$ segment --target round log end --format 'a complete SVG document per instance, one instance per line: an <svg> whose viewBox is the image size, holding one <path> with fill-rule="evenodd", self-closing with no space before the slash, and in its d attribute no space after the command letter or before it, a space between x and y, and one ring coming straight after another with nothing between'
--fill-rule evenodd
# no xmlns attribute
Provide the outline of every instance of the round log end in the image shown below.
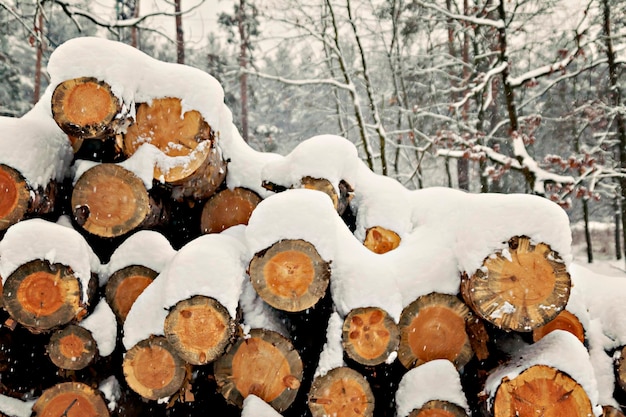
<svg viewBox="0 0 626 417"><path fill-rule="evenodd" d="M156 271L141 265L133 265L121 269L112 274L106 284L105 295L106 300L120 323L124 322L129 311L136 299L153 280L158 275Z"/></svg>
<svg viewBox="0 0 626 417"><path fill-rule="evenodd" d="M92 335L87 329L76 325L69 325L64 328L56 331L53 333L47 346L47 350L50 360L58 367L62 369L73 370L79 370L85 368L92 362L96 355L97 351L97 344Z"/></svg>
<svg viewBox="0 0 626 417"><path fill-rule="evenodd" d="M30 197L30 189L22 175L16 170L6 165L0 164L0 231L5 230L12 225L23 219L27 212L29 207Z"/></svg>
<svg viewBox="0 0 626 417"><path fill-rule="evenodd" d="M508 243L508 248L497 252L484 260L483 267L469 277L464 277L461 287L461 292L467 304L481 317L501 329L523 332L529 332L550 322L565 308L570 295L571 281L565 264L557 253L544 243L533 244L528 236L513 237Z"/></svg>
<svg viewBox="0 0 626 417"><path fill-rule="evenodd" d="M373 366L378 365L386 361L390 354L398 348L400 337L399 328L387 312L377 307L366 307L351 310L344 320L342 332L342 341L344 350L349 357L359 363L369 366Z"/></svg>
<svg viewBox="0 0 626 417"><path fill-rule="evenodd" d="M339 204L339 197L335 188L329 180L322 178L315 178L308 176L306 176L301 179L301 184L302 188L320 191L323 192L329 196L333 204L335 210L338 210Z"/></svg>
<svg viewBox="0 0 626 417"><path fill-rule="evenodd" d="M151 400L166 398L176 393L183 385L186 373L186 364L176 353L165 337L157 336L141 341L130 349L125 355L122 366L125 379L131 389L144 398Z"/></svg>
<svg viewBox="0 0 626 417"><path fill-rule="evenodd" d="M253 287L262 299L275 308L290 312L302 311L313 306L325 295L330 279L330 268L328 262L324 261L311 243L301 240L288 240L278 241L267 249L256 254L251 261L249 267L249 274Z"/></svg>
<svg viewBox="0 0 626 417"><path fill-rule="evenodd" d="M354 370L346 367L341 367L333 369L323 376L314 379L308 397L308 403L313 417L333 416L338 417L369 417L373 416L374 410L374 397L372 391L368 382L361 374Z"/></svg>
<svg viewBox="0 0 626 417"><path fill-rule="evenodd" d="M626 392L626 346L623 346L620 352L619 358L616 365L616 377L618 384L623 391Z"/></svg>
<svg viewBox="0 0 626 417"><path fill-rule="evenodd" d="M260 202L261 198L257 194L250 190L238 187L233 189L226 189L214 195L204 204L201 216L201 229L202 233L219 233L230 227L241 224L247 225L252 212Z"/></svg>
<svg viewBox="0 0 626 417"><path fill-rule="evenodd" d="M554 368L543 365L535 365L524 371L514 379L504 380L497 389L493 405L494 417L529 416L541 415L547 417L558 417L562 416L577 417L586 417L594 415L592 406L588 396L580 384L564 373Z"/></svg>
<svg viewBox="0 0 626 417"><path fill-rule="evenodd" d="M383 254L395 249L400 245L401 239L398 234L388 229L378 226L370 227L366 232L366 236L364 241L364 245L373 252L379 254Z"/></svg>
<svg viewBox="0 0 626 417"><path fill-rule="evenodd" d="M446 401L436 400L432 400L427 402L421 407L412 411L408 417L468 417L467 412L463 408L456 404Z"/></svg>
<svg viewBox="0 0 626 417"><path fill-rule="evenodd" d="M218 390L229 403L242 407L244 399L249 395L253 394L262 399L279 412L286 410L293 402L299 389L303 376L303 366L300 356L289 340L275 332L263 329L253 329L247 338L239 339L227 353L216 360L214 364L214 373L217 383Z"/></svg>
<svg viewBox="0 0 626 417"><path fill-rule="evenodd" d="M474 353L466 330L468 321L473 317L468 307L455 296L441 293L431 293L420 297L404 309L399 320L400 338L400 344L398 350L398 357L400 361L407 369L411 369L423 363L437 359L448 359L460 370L470 360Z"/></svg>
<svg viewBox="0 0 626 417"><path fill-rule="evenodd" d="M603 412L602 417L625 417L625 414L620 410L612 406L608 405L604 405L603 407L602 405Z"/></svg>
<svg viewBox="0 0 626 417"><path fill-rule="evenodd" d="M585 331L583 326L578 317L566 310L562 310L553 320L542 326L533 330L533 341L536 342L552 331L557 330L564 330L569 332L576 336L580 340L581 344L585 342Z"/></svg>
<svg viewBox="0 0 626 417"><path fill-rule="evenodd" d="M171 310L167 316L164 325L164 332L166 337L180 357L193 365L202 365L213 361L223 354L235 333L235 327L230 315L224 306L215 299L204 296L195 296L189 299L179 301Z"/></svg>
<svg viewBox="0 0 626 417"><path fill-rule="evenodd" d="M150 212L150 203L147 191L143 183L135 174L116 164L99 164L86 171L77 181L72 193L71 202L77 222L88 232L101 237L115 237L123 235L138 227L146 218Z"/></svg>
<svg viewBox="0 0 626 417"><path fill-rule="evenodd" d="M96 391L87 385L79 382L67 382L60 383L46 390L42 394L33 406L33 412L35 416L40 417L108 417L110 414L102 395L99 391Z"/></svg>

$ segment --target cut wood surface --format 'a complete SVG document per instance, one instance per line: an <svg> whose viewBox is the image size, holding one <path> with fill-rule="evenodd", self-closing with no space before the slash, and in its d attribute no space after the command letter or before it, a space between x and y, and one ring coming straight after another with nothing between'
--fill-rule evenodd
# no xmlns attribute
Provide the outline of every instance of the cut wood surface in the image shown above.
<svg viewBox="0 0 626 417"><path fill-rule="evenodd" d="M202 365L213 361L218 357L222 355L234 336L235 332L235 325L226 308L214 298L203 296L195 296L188 299L179 301L169 312L164 322L164 332L166 337L180 357L191 364Z"/></svg>
<svg viewBox="0 0 626 417"><path fill-rule="evenodd" d="M540 416L549 417L589 417L594 415L593 408L586 392L578 383L566 374L554 368L544 365L535 365L524 371L513 379L504 379L497 390L493 404L494 417Z"/></svg>
<svg viewBox="0 0 626 417"><path fill-rule="evenodd" d="M616 373L618 383L622 390L626 393L626 346L621 348L621 349L617 363Z"/></svg>
<svg viewBox="0 0 626 417"><path fill-rule="evenodd" d="M461 407L456 404L447 401L435 400L427 401L422 407L411 412L408 417L468 417L467 412Z"/></svg>
<svg viewBox="0 0 626 417"><path fill-rule="evenodd" d="M351 310L344 320L342 332L342 342L344 350L349 357L359 363L370 366L378 365L386 361L390 354L395 351L398 347L400 336L399 330L397 325L385 310L377 307L365 307Z"/></svg>
<svg viewBox="0 0 626 417"><path fill-rule="evenodd" d="M564 330L574 334L583 344L585 341L585 331L583 326L577 316L566 310L562 310L555 318L543 326L540 327L533 330L533 341L535 342L539 340L547 334L555 330Z"/></svg>
<svg viewBox="0 0 626 417"><path fill-rule="evenodd" d="M347 367L339 367L331 370L323 376L315 378L310 389L308 397L308 403L313 417L322 417L326 416L341 417L370 417L374 415L374 398L368 382L359 372Z"/></svg>
<svg viewBox="0 0 626 417"><path fill-rule="evenodd" d="M619 409L609 405L605 405L602 407L603 411L602 417L625 417L625 414L620 410Z"/></svg>
<svg viewBox="0 0 626 417"><path fill-rule="evenodd" d="M28 211L30 199L30 189L22 175L16 170L4 164L0 164L0 194L3 198L0 198L0 231L4 230L22 219Z"/></svg>
<svg viewBox="0 0 626 417"><path fill-rule="evenodd" d="M544 243L533 244L527 236L510 238L507 249L498 252L484 260L483 267L475 272L471 277L462 276L461 291L466 303L481 317L502 329L527 332L544 325L554 319L567 303L570 294L571 280L565 264L557 253Z"/></svg>
<svg viewBox="0 0 626 417"><path fill-rule="evenodd" d="M60 264L51 264L47 261L41 260L33 260L17 268L6 280L3 287L4 306L13 319L33 331L46 331L66 324L84 313L84 306L82 302L82 292L81 285L70 267Z"/></svg>
<svg viewBox="0 0 626 417"><path fill-rule="evenodd" d="M71 204L74 211L74 217L80 226L88 232L101 237L114 237L123 235L139 227L149 216L152 210L151 203L148 193L142 181L133 173L118 165L105 163L94 166L81 175L75 185L72 193Z"/></svg>
<svg viewBox="0 0 626 417"><path fill-rule="evenodd" d="M409 370L423 363L436 359L448 359L460 370L474 355L466 329L467 322L474 318L467 306L455 296L447 294L431 293L420 297L403 309L398 325L400 330L400 344L398 350L398 357L401 363Z"/></svg>
<svg viewBox="0 0 626 417"><path fill-rule="evenodd" d="M241 224L247 225L252 212L261 201L261 199L257 193L245 188L237 187L233 189L225 189L215 194L207 200L203 207L201 217L201 229L202 233L219 233L230 227Z"/></svg>
<svg viewBox="0 0 626 417"><path fill-rule="evenodd" d="M345 211L352 197L352 188L344 181L341 182L340 187L340 192L338 193L334 186L329 180L322 178L317 178L306 176L301 179L301 184L303 188L308 189L317 190L325 193L330 197L334 207L340 215Z"/></svg>
<svg viewBox="0 0 626 417"><path fill-rule="evenodd" d="M157 272L147 267L140 265L132 265L121 269L112 274L107 282L105 290L105 296L108 303L120 323L124 322L129 311L137 298L143 291L157 276Z"/></svg>
<svg viewBox="0 0 626 417"><path fill-rule="evenodd" d="M186 375L186 364L177 354L165 337L155 336L140 342L127 351L122 364L124 376L129 387L144 398L151 400L156 400L168 397L176 393L183 385Z"/></svg>
<svg viewBox="0 0 626 417"><path fill-rule="evenodd" d="M82 383L76 382L64 382L56 385L44 391L34 404L33 409L34 416L39 417L108 417L110 414L101 393Z"/></svg>
<svg viewBox="0 0 626 417"><path fill-rule="evenodd" d="M262 399L279 412L286 410L294 401L302 381L303 365L300 356L288 339L278 333L263 329L252 329L248 336L239 339L231 349L214 363L214 373L218 390L228 402L242 408L244 399L249 395L253 394Z"/></svg>
<svg viewBox="0 0 626 417"><path fill-rule="evenodd" d="M82 77L64 81L57 86L52 95L52 113L54 119L62 130L69 135L85 139L104 138L115 131L114 123L121 110L120 100L114 96L109 85L105 82L91 77Z"/></svg>
<svg viewBox="0 0 626 417"><path fill-rule="evenodd" d="M56 331L51 336L50 341L47 346L47 350L50 360L57 366L62 369L73 370L81 370L93 362L97 352L97 344L92 335L88 330L77 325L69 325Z"/></svg>
<svg viewBox="0 0 626 417"><path fill-rule="evenodd" d="M375 227L367 228L366 235L364 242L364 246L371 250L373 252L379 254L384 254L398 247L401 241L400 236L396 233L380 226L373 226Z"/></svg>
<svg viewBox="0 0 626 417"><path fill-rule="evenodd" d="M307 241L286 239L275 243L267 249L254 255L250 263L248 271L253 287L262 299L275 308L285 311L292 312L302 311L313 306L325 295L330 279L330 268L328 262L323 260L313 245Z"/></svg>

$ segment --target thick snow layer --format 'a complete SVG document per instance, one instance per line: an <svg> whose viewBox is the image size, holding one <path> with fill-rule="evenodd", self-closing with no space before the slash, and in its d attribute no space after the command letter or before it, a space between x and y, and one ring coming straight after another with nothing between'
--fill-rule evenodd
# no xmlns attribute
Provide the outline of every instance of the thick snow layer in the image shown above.
<svg viewBox="0 0 626 417"><path fill-rule="evenodd" d="M117 402L121 395L121 390L119 382L115 376L111 376L101 382L98 388L103 395L107 401L107 406L109 411L113 412L117 406Z"/></svg>
<svg viewBox="0 0 626 417"><path fill-rule="evenodd" d="M602 415L602 410L599 404L599 391L593 367L587 350L577 337L568 332L561 330L554 330L535 343L524 347L517 352L509 364L502 366L491 373L485 384L485 392L490 396L490 405L503 378L514 379L525 370L535 365L544 365L552 367L565 373L575 380L584 389L590 400L596 416Z"/></svg>
<svg viewBox="0 0 626 417"><path fill-rule="evenodd" d="M429 401L434 400L446 401L457 405L463 408L469 413L468 405L460 380L459 373L455 367L450 361L443 359L430 361L408 371L403 377L398 387L396 394L396 408L398 417L406 417L414 410L420 408Z"/></svg>
<svg viewBox="0 0 626 417"><path fill-rule="evenodd" d="M240 417L279 417L282 415L260 398L252 394L250 394L244 399L242 412Z"/></svg>
<svg viewBox="0 0 626 417"><path fill-rule="evenodd" d="M254 289L249 279L244 279L242 287L242 291L239 302L240 307L243 314L243 319L244 333L248 334L250 329L256 328L260 328L274 331L286 337L290 336L283 322L278 315L276 310L271 307L260 298Z"/></svg>
<svg viewBox="0 0 626 417"><path fill-rule="evenodd" d="M36 401L37 400L24 401L14 398L0 394L0 412L8 416L13 417L30 417L32 413L32 408Z"/></svg>
<svg viewBox="0 0 626 417"><path fill-rule="evenodd" d="M329 318L326 334L326 341L323 347L318 364L315 372L314 377L321 377L325 375L331 370L345 365L343 358L342 333L343 320L338 313L333 312Z"/></svg>
<svg viewBox="0 0 626 417"><path fill-rule="evenodd" d="M103 298L96 306L92 313L79 323L80 326L90 331L93 337L96 342L99 355L103 357L109 356L115 349L117 333L117 323L115 315L105 300Z"/></svg>
<svg viewBox="0 0 626 417"><path fill-rule="evenodd" d="M101 265L100 261L82 235L73 229L41 219L30 219L19 222L8 228L4 237L0 242L0 275L4 282L18 267L30 261L39 259L48 261L52 264L59 263L71 267L75 276L81 282L83 294L83 302L87 303L88 299L87 295L88 287L92 272L98 273Z"/></svg>
<svg viewBox="0 0 626 417"><path fill-rule="evenodd" d="M52 119L51 112L39 104L21 118L0 117L0 164L8 165L21 173L32 188L45 187L51 180L62 181L67 174L74 154L69 140ZM39 103L50 102L50 95L46 94L42 98Z"/></svg>

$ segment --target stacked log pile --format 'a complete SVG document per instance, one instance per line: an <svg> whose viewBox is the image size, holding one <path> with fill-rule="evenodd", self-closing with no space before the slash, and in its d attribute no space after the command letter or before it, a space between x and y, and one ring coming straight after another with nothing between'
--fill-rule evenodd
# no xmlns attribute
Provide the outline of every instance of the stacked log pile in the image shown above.
<svg viewBox="0 0 626 417"><path fill-rule="evenodd" d="M157 61L128 46L101 39L83 38L70 41L54 51L49 64L52 85L34 109L21 119L0 118L0 270L3 312L0 333L0 412L9 416L198 416L212 413L227 416L447 416L621 416L626 404L626 328L616 300L614 309L598 307L597 299L625 299L626 283L595 277L604 285L596 285L571 264L569 223L564 212L548 200L526 195L474 195L438 188L410 191L394 180L374 174L360 161L357 148L344 138L328 135L309 138L285 156L254 151L242 141L224 104L222 87L209 75L189 67Z"/></svg>

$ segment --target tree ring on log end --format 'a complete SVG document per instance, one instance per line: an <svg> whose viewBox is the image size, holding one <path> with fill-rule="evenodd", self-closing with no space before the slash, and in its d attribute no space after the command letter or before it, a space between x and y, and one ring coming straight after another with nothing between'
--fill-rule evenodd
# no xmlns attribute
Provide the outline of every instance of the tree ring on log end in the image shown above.
<svg viewBox="0 0 626 417"><path fill-rule="evenodd" d="M378 226L373 226L375 227L367 228L366 235L363 245L376 254L383 254L395 249L399 246L401 239L398 234L388 229Z"/></svg>
<svg viewBox="0 0 626 417"><path fill-rule="evenodd" d="M324 261L311 243L303 240L292 240L288 239L276 242L269 248L256 254L252 259L249 266L249 273L252 284L259 296L271 306L284 311L293 312L302 311L313 306L325 295L330 279L330 268L328 262Z"/></svg>
<svg viewBox="0 0 626 417"><path fill-rule="evenodd" d="M310 389L308 397L309 408L313 417L331 416L342 417L369 417L373 416L374 410L374 397L369 384L365 378L358 372L350 368L344 367L331 369L325 376L315 378Z"/></svg>
<svg viewBox="0 0 626 417"><path fill-rule="evenodd" d="M75 370L83 369L91 363L95 357L97 350L97 344L89 330L77 325L69 325L64 328L56 331L53 333L47 346L47 351L51 361L58 367L62 369Z"/></svg>
<svg viewBox="0 0 626 417"><path fill-rule="evenodd" d="M402 310L398 326L400 331L400 344L398 350L398 357L400 361L408 370L427 362L436 359L448 359L460 370L474 355L466 329L467 322L473 319L472 313L466 305L454 295L438 293L431 293L420 297Z"/></svg>
<svg viewBox="0 0 626 417"><path fill-rule="evenodd" d="M183 385L186 373L185 363L176 353L165 337L155 336L137 343L126 354L123 361L123 371L126 381L131 389L146 399L155 400L168 397L176 393Z"/></svg>
<svg viewBox="0 0 626 417"><path fill-rule="evenodd" d="M105 82L92 77L83 77L64 81L55 88L52 97L52 109L53 117L61 129L69 135L85 139L102 138L113 131L112 121L118 116L121 109L120 103L111 90L110 86Z"/></svg>
<svg viewBox="0 0 626 417"><path fill-rule="evenodd" d="M295 399L303 377L303 367L302 360L290 341L278 333L264 329L252 329L247 338L240 338L228 352L216 360L214 364L214 373L218 390L229 403L242 407L244 399L251 394L258 396L279 412L286 410Z"/></svg>
<svg viewBox="0 0 626 417"><path fill-rule="evenodd" d="M331 199L334 208L338 211L339 203L339 197L335 188L330 181L324 178L317 178L306 176L301 179L301 184L304 189L307 189L320 191L328 195Z"/></svg>
<svg viewBox="0 0 626 417"><path fill-rule="evenodd" d="M603 413L601 417L625 417L624 413L617 408L614 407L609 405L602 405Z"/></svg>
<svg viewBox="0 0 626 417"><path fill-rule="evenodd" d="M261 201L261 198L254 192L244 188L237 187L233 189L225 189L214 195L204 204L201 216L201 229L202 233L219 233L226 229L235 225L243 224L247 225L252 212Z"/></svg>
<svg viewBox="0 0 626 417"><path fill-rule="evenodd" d="M569 311L563 309L554 319L542 326L533 330L533 342L536 342L552 331L557 330L564 330L569 332L577 337L581 343L585 344L585 331L583 325L577 317Z"/></svg>
<svg viewBox="0 0 626 417"><path fill-rule="evenodd" d="M626 392L626 345L621 350L619 359L618 360L616 368L616 378L619 385L624 392Z"/></svg>
<svg viewBox="0 0 626 417"><path fill-rule="evenodd" d="M22 175L16 170L6 165L0 164L0 231L4 230L23 219L29 208L30 196L30 189Z"/></svg>
<svg viewBox="0 0 626 417"><path fill-rule="evenodd" d="M462 279L461 292L467 304L481 317L502 329L523 332L528 332L553 320L566 305L570 294L571 280L565 264L557 253L544 243L533 244L528 236L512 237L508 243L509 247L484 259L483 266L470 277Z"/></svg>
<svg viewBox="0 0 626 417"><path fill-rule="evenodd" d="M36 417L108 417L110 413L101 394L85 384L77 382L64 382L56 385L44 391L42 395L37 400L33 406L33 412Z"/></svg>
<svg viewBox="0 0 626 417"><path fill-rule="evenodd" d="M432 400L427 402L418 409L413 410L407 417L468 417L466 410L458 405L448 401Z"/></svg>
<svg viewBox="0 0 626 417"><path fill-rule="evenodd" d="M123 235L131 231L140 225L148 215L150 211L150 205L148 193L142 181L132 172L116 164L99 164L86 171L78 180L73 190L71 202L74 212L74 216L78 219L77 211L81 211L85 217L81 219L82 227L90 233L103 237L115 237Z"/></svg>
<svg viewBox="0 0 626 417"><path fill-rule="evenodd" d="M525 370L514 379L504 380L497 389L493 405L494 417L534 416L557 417L565 416L572 417L586 417L594 415L593 408L586 392L574 379L557 369L544 365L535 365Z"/></svg>
<svg viewBox="0 0 626 417"><path fill-rule="evenodd" d="M137 298L143 291L157 276L157 272L147 267L140 265L132 265L121 269L112 274L107 282L105 292L105 297L107 302L110 306L120 323L124 322L129 311Z"/></svg>
<svg viewBox="0 0 626 417"><path fill-rule="evenodd" d="M223 354L235 332L235 328L230 315L225 307L213 298L202 296L195 296L188 299L179 301L169 312L164 322L164 332L166 337L180 357L191 364L198 365L208 364Z"/></svg>
<svg viewBox="0 0 626 417"><path fill-rule="evenodd" d="M344 350L349 357L359 363L369 366L373 366L378 365L386 361L390 354L395 351L398 347L400 336L398 326L385 310L377 307L365 307L351 310L344 320L342 332L342 342Z"/></svg>
<svg viewBox="0 0 626 417"><path fill-rule="evenodd" d="M6 279L3 289L3 295L5 308L16 321L28 328L43 331L64 325L74 319L83 308L81 284L74 274L70 267L60 264L51 264L44 260L33 260L21 266Z"/></svg>

